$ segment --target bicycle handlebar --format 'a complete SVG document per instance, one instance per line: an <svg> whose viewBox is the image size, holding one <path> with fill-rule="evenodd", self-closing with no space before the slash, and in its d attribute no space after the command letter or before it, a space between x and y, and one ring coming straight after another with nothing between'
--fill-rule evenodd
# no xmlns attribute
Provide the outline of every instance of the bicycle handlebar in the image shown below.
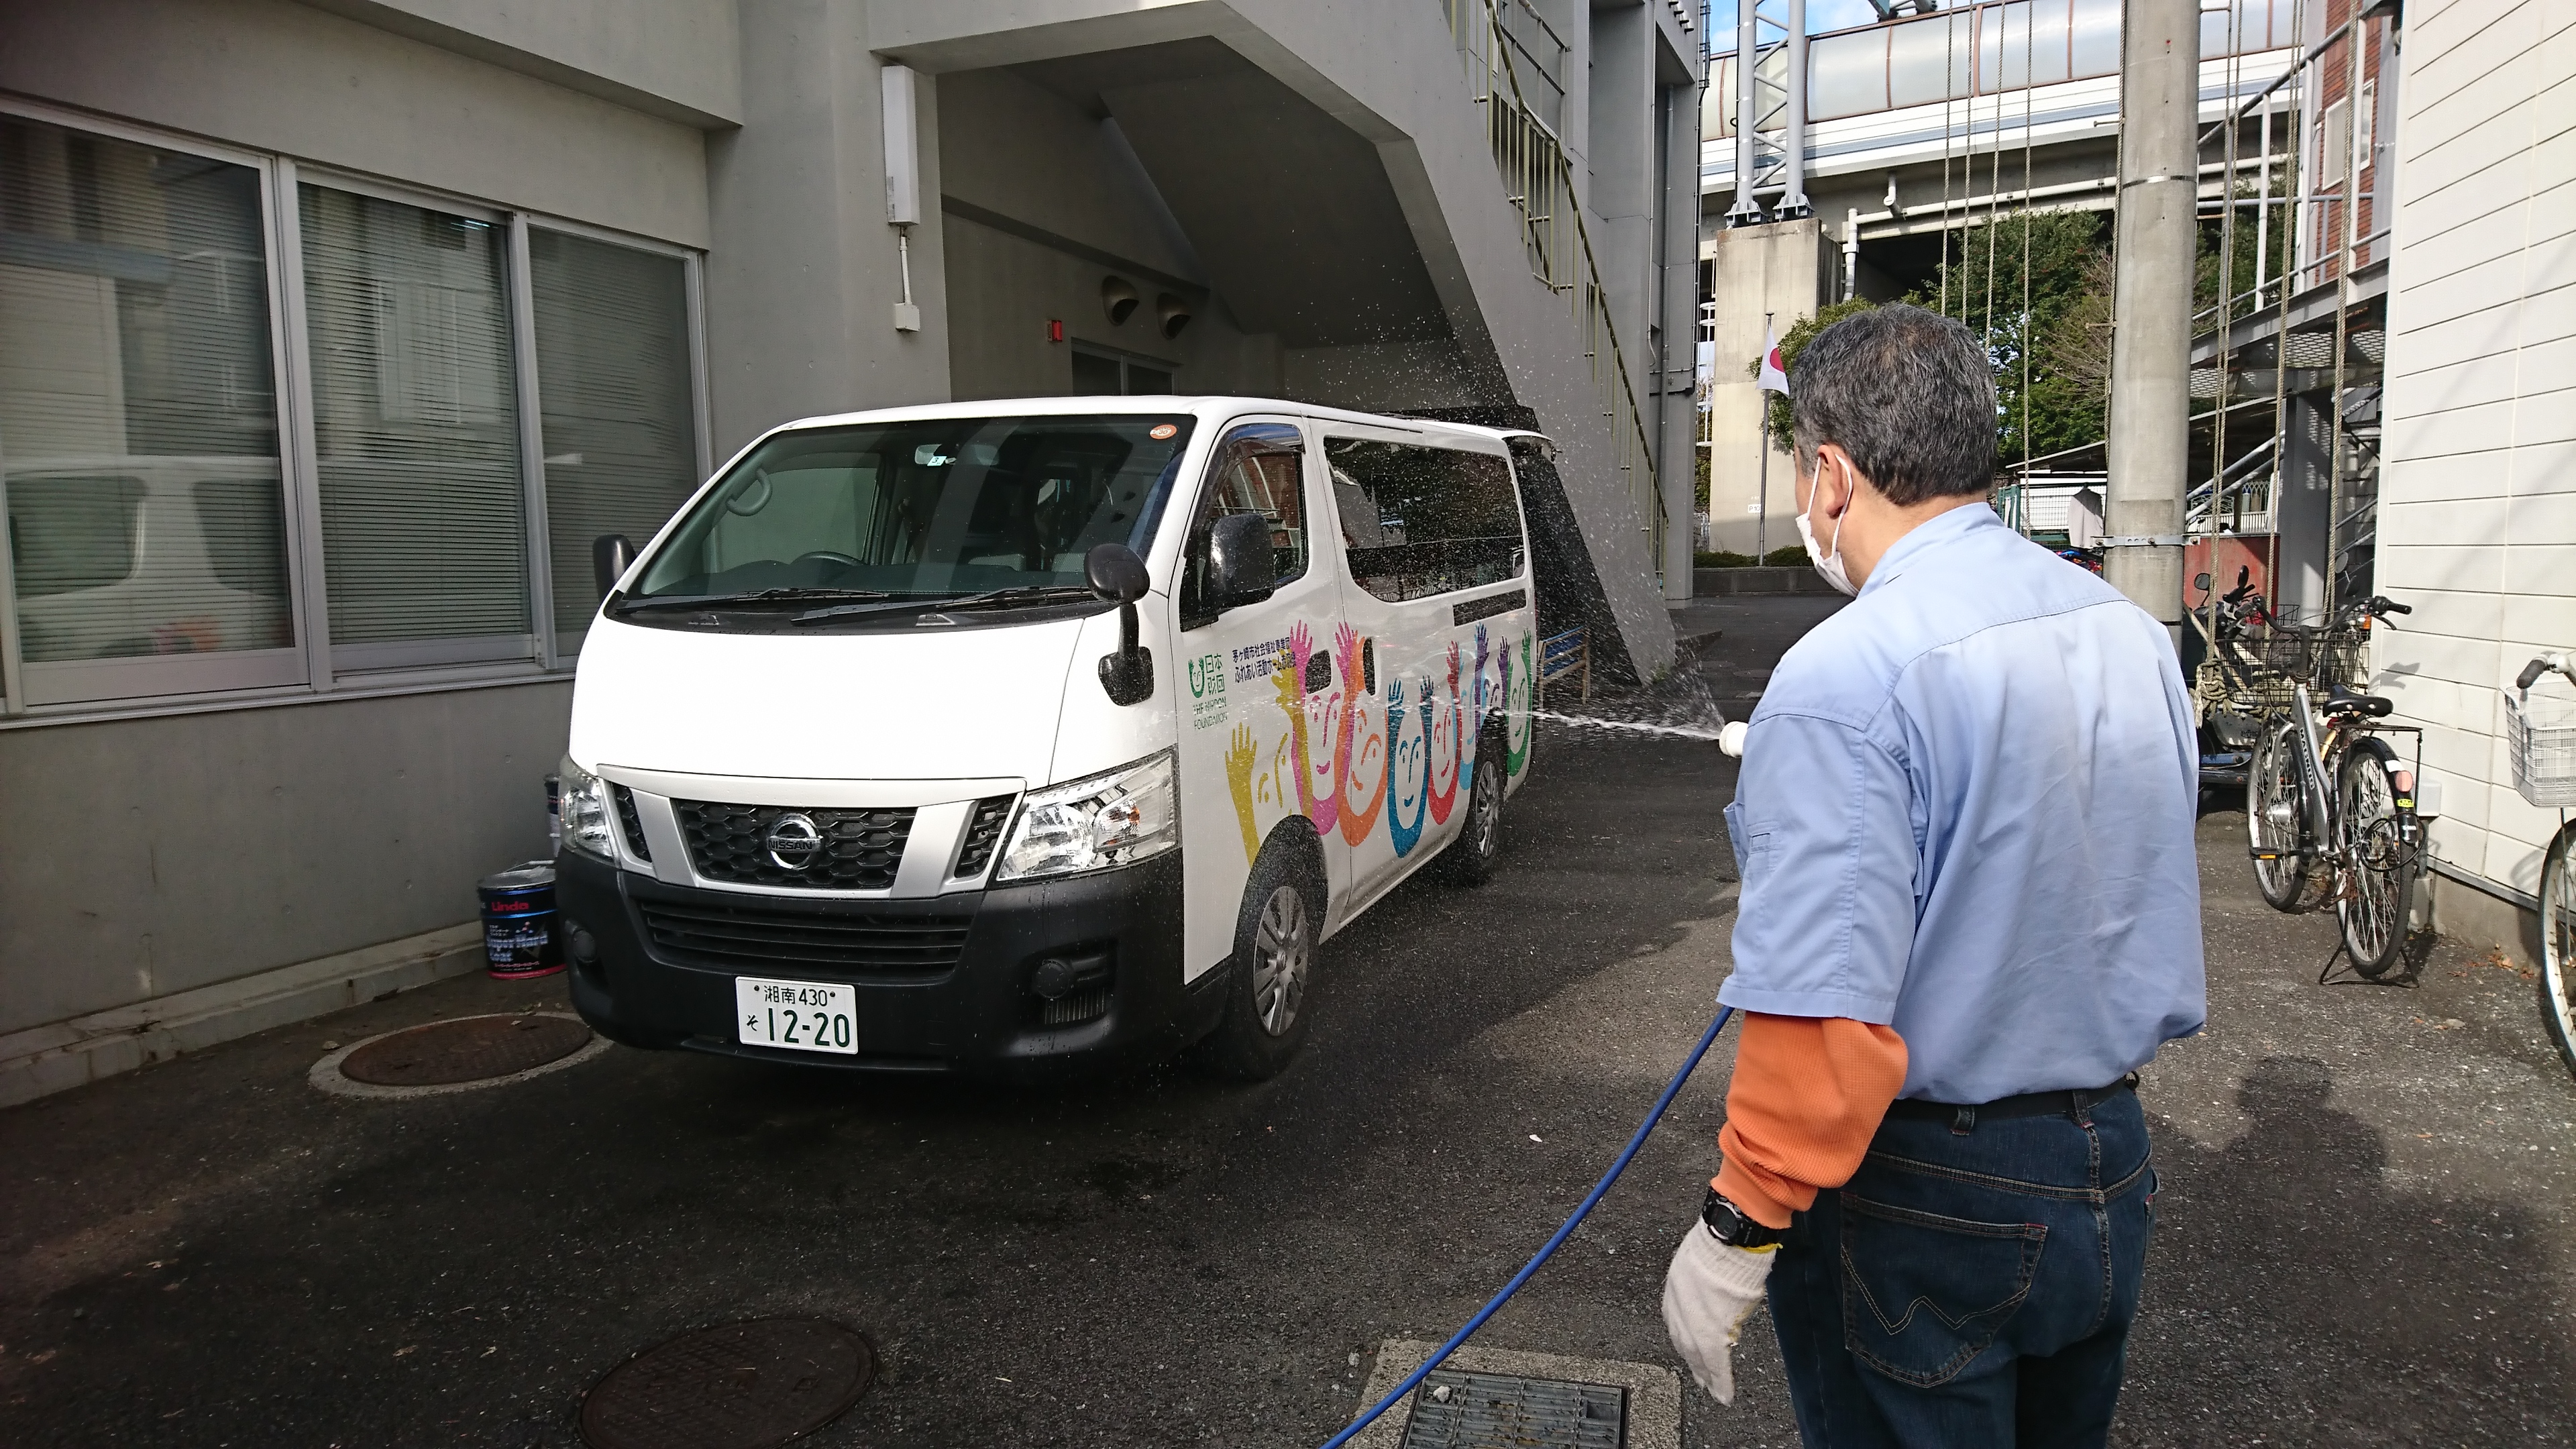
<svg viewBox="0 0 2576 1449"><path fill-rule="evenodd" d="M2516 689L2527 692L2544 674L2555 672L2567 675L2572 683L2576 683L2576 659L2566 654L2547 654L2530 660L2516 678Z"/></svg>

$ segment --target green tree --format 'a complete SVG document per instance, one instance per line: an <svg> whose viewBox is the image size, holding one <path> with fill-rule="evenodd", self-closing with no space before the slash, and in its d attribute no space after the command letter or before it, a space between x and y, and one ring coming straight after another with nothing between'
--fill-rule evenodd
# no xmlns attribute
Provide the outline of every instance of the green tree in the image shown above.
<svg viewBox="0 0 2576 1449"><path fill-rule="evenodd" d="M2059 210L2000 215L1962 230L1950 241L1937 274L1905 300L1956 318L1985 339L1998 384L1999 461L2009 464L2100 440L2105 434L2107 377L2096 377L2088 362L2097 349L2107 361L2111 280L2107 213Z"/></svg>

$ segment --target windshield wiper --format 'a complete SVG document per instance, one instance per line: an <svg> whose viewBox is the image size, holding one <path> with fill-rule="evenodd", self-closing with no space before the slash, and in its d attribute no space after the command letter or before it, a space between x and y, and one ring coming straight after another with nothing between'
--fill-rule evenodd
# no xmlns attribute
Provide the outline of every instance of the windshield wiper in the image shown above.
<svg viewBox="0 0 2576 1449"><path fill-rule="evenodd" d="M823 599L878 600L896 597L886 591L856 589L795 587L781 587L751 592L697 596L655 597L621 600L613 611L617 613L674 608L718 608L753 604L807 602Z"/></svg>
<svg viewBox="0 0 2576 1449"><path fill-rule="evenodd" d="M857 603L813 610L796 616L791 622L800 625L853 616L906 609L943 612L1008 603L1031 602L1040 598L1074 596L1085 598L1098 597L1087 587L1067 585L1018 586L963 595L920 595L874 603Z"/></svg>

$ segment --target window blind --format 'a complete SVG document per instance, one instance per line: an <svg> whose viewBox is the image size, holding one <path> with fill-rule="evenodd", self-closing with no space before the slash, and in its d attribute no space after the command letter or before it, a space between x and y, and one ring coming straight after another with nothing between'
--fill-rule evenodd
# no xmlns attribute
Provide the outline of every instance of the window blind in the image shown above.
<svg viewBox="0 0 2576 1449"><path fill-rule="evenodd" d="M524 508L505 276L505 231L493 223L306 183L299 192L328 603L334 648L429 640L481 641L437 654L444 659L508 657L531 652ZM344 663L427 662L420 650L360 651Z"/></svg>
<svg viewBox="0 0 2576 1449"><path fill-rule="evenodd" d="M532 227L528 235L558 652L574 653L599 604L591 573L591 542L602 534L623 533L640 546L663 525L699 482L685 269L679 258Z"/></svg>
<svg viewBox="0 0 2576 1449"><path fill-rule="evenodd" d="M6 530L24 658L32 664L291 647L294 641L287 582L259 174L253 168L131 143L15 116L0 116L0 460L7 474Z"/></svg>

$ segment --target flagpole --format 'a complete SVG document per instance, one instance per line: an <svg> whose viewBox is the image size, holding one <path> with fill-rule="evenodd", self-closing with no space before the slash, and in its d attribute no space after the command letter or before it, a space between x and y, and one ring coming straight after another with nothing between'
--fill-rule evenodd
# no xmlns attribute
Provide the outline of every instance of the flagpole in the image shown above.
<svg viewBox="0 0 2576 1449"><path fill-rule="evenodd" d="M1767 428L1768 392L1757 382L1757 425L1755 436L1758 458L1758 497L1756 566L1764 565L1767 560ZM1772 324L1774 313L1766 311L1765 362L1772 346Z"/></svg>

